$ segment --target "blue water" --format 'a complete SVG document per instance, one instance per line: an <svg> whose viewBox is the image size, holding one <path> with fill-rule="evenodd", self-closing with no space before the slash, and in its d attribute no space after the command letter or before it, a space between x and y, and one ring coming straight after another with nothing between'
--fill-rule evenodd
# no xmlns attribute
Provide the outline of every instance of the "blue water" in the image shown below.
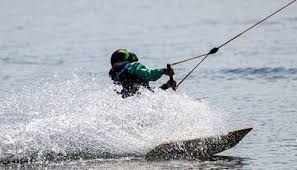
<svg viewBox="0 0 297 170"><path fill-rule="evenodd" d="M112 84L107 75L110 68L109 57L114 50L120 48L127 48L135 52L143 63L152 68L164 67L170 63L208 52L212 47L220 45L243 30L287 3L286 1L231 0L227 1L215 0L204 1L190 0L186 1L176 0L148 0L138 1L102 0L72 1L68 0L34 1L0 0L0 159L12 158L16 159L29 158L37 155L38 163L0 165L4 168L93 169L178 169L182 168L221 169L293 169L297 167L297 136L296 132L297 120L297 32L297 22L296 3L264 23L223 47L217 54L210 56L198 68L180 87L177 92L156 90L154 94L144 90L141 95L124 100L114 93ZM162 142L222 134L229 131L247 127L255 128L238 146L222 153L213 160L148 162L142 157L148 150ZM44 160L44 156L48 152L66 154L81 152L91 154L110 153L109 158L50 162ZM198 60L174 66L176 80L181 80L199 61ZM164 77L151 85L157 87L168 80Z"/></svg>

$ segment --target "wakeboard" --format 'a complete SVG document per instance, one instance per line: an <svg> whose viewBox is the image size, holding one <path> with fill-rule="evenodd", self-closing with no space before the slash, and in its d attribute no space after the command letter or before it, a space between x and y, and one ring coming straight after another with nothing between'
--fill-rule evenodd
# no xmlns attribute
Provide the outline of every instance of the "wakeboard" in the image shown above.
<svg viewBox="0 0 297 170"><path fill-rule="evenodd" d="M211 137L199 138L188 140L177 141L161 144L157 146L145 154L145 160L160 160L183 159L198 159L209 158L216 154L224 151L233 147L239 143L253 128L247 128L239 130L230 132L225 135L213 136Z"/></svg>

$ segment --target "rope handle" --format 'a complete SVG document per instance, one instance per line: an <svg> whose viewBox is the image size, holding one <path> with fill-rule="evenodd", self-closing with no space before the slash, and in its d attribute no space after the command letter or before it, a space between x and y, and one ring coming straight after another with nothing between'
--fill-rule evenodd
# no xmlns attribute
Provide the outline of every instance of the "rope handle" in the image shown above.
<svg viewBox="0 0 297 170"><path fill-rule="evenodd" d="M176 83L173 77L174 76L169 76L170 80L169 78L170 86L175 92L176 88ZM169 64L167 64L167 68L168 70L172 70L171 65Z"/></svg>

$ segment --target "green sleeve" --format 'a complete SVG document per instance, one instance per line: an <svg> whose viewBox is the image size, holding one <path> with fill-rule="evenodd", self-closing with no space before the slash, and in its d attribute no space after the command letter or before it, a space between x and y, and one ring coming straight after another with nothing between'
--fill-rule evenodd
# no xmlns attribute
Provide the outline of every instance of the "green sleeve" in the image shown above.
<svg viewBox="0 0 297 170"><path fill-rule="evenodd" d="M129 73L135 75L140 78L149 81L155 81L159 79L164 73L164 69L147 69L144 65L139 62L133 62L128 65L128 69L127 67Z"/></svg>

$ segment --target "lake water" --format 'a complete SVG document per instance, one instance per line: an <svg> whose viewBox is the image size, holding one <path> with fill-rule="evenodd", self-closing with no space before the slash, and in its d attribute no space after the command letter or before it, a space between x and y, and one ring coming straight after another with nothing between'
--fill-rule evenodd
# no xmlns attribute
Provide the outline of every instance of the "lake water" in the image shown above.
<svg viewBox="0 0 297 170"><path fill-rule="evenodd" d="M218 53L209 57L198 68L179 88L177 92L156 90L154 94L144 91L141 96L132 97L125 100L115 94L107 74L110 68L109 58L114 49L127 48L136 53L144 64L151 68L162 68L171 63L208 52L213 46L218 46L287 3L289 1L239 0L210 0L206 1L194 0L126 0L83 0L49 0L45 1L29 0L24 1L10 0L0 0L0 157L2 161L9 158L19 159L37 157L38 163L0 165L0 168L23 169L39 168L56 169L192 169L297 169L297 55L297 2L274 17L220 49ZM183 161L165 161L149 162L144 160L143 155L153 147L165 141L187 139L220 134L247 127L255 128L236 147L222 153L212 160ZM88 154L109 153L108 159L104 157L96 159L50 162L43 160L43 155L50 152L63 154L81 152ZM181 80L199 61L195 60L187 63L174 66L176 81ZM151 85L157 87L168 80L166 76Z"/></svg>

